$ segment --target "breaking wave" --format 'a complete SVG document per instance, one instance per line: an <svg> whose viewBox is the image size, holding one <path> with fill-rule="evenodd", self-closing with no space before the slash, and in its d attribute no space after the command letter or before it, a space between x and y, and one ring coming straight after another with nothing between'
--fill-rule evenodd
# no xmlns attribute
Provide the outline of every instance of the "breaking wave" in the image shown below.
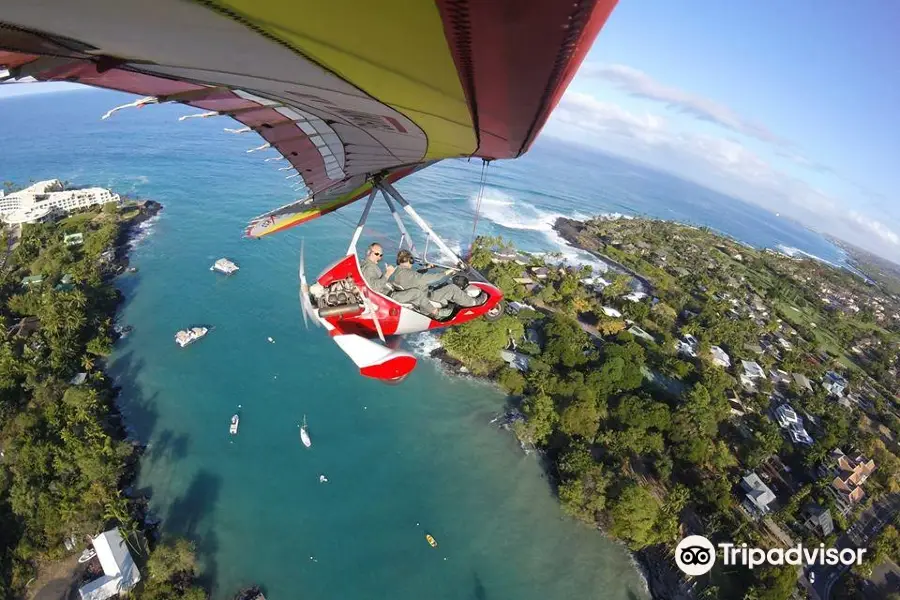
<svg viewBox="0 0 900 600"><path fill-rule="evenodd" d="M142 243L151 236L160 217L159 215L154 215L154 216L140 223L132 229L128 243L129 250L132 250Z"/></svg>
<svg viewBox="0 0 900 600"><path fill-rule="evenodd" d="M587 252L572 247L552 228L556 221L560 217L582 220L590 219L590 216L577 212L566 214L541 209L527 202L516 200L513 196L495 188L485 187L482 197L480 215L495 224L507 229L523 231L532 231L542 233L549 243L548 253L557 251L562 255L561 262L577 265L590 265L596 272L605 272L609 269L608 265ZM603 213L602 218L632 218L618 213ZM473 209L477 203L477 193L469 199Z"/></svg>
<svg viewBox="0 0 900 600"><path fill-rule="evenodd" d="M431 358L431 353L435 350L441 347L439 336L432 332L424 332L416 334L410 335L406 337L406 341L415 355L426 358Z"/></svg>
<svg viewBox="0 0 900 600"><path fill-rule="evenodd" d="M782 253L792 258L795 258L799 256L806 257L832 266L837 267L841 266L823 258L797 248L778 243L777 247Z"/></svg>

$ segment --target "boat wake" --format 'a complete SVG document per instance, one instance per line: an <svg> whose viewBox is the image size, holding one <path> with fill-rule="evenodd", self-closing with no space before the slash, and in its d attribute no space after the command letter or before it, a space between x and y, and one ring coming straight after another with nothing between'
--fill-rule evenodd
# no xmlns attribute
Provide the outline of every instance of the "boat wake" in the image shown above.
<svg viewBox="0 0 900 600"><path fill-rule="evenodd" d="M607 272L608 265L587 252L571 247L553 228L557 219L562 217L586 221L591 216L578 212L566 214L541 209L527 202L516 200L512 195L495 188L486 187L483 193L480 213L482 217L501 227L512 230L538 232L543 234L548 243L547 253L561 253L561 261L574 265L589 265L597 272ZM631 218L617 213L604 213L604 218ZM477 194L469 198L473 209L477 203Z"/></svg>

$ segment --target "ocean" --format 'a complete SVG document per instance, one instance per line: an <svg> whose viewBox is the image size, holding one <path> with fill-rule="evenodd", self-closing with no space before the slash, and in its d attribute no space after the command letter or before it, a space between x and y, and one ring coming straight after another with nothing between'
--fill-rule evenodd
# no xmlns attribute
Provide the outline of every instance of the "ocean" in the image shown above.
<svg viewBox="0 0 900 600"><path fill-rule="evenodd" d="M314 275L345 251L360 205L261 241L240 237L247 219L294 199L290 184L262 152L247 154L257 138L225 134L226 119L176 120L192 109L165 105L120 112L103 122L99 115L129 98L112 92L81 91L0 100L0 179L18 182L56 178L161 202L166 209L134 239L131 259L140 271L118 279L126 299L119 321L135 328L118 346L107 367L123 390L119 402L133 436L148 445L136 486L148 494L165 533L195 539L205 578L217 599L230 598L240 585L262 584L270 600L370 598L413 599L638 599L649 595L626 549L562 514L536 454L525 454L511 435L491 422L506 406L502 393L486 383L446 375L427 358L401 386L388 386L359 377L353 365L321 331L304 329L296 291L300 240L305 239L307 270ZM529 251L562 251L569 260L591 262L592 258L563 245L550 226L557 216L586 216L602 213L651 216L707 225L753 245L787 248L841 263L842 253L816 234L761 209L647 168L551 139L542 139L524 159L489 166L477 232L505 236ZM450 244L464 249L471 239L481 164L460 160L443 162L397 185ZM384 206L376 206L362 241L379 240L391 250L400 239ZM215 325L210 336L183 350L173 344L174 331L194 323ZM242 268L228 279L208 271L212 261L226 255ZM423 357L437 340L431 335L411 337L409 345ZM302 447L297 428L306 415L313 447ZM229 419L237 409L241 415L240 435L228 436ZM430 532L440 545L432 550L423 537Z"/></svg>

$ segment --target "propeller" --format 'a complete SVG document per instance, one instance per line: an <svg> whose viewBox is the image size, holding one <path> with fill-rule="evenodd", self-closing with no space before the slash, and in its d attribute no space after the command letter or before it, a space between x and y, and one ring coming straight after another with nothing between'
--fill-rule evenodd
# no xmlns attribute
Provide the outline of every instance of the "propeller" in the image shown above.
<svg viewBox="0 0 900 600"><path fill-rule="evenodd" d="M308 319L312 318L314 323L318 326L321 326L309 297L310 292L305 273L304 240L301 240L300 262L299 269L301 311L305 326L308 330Z"/></svg>

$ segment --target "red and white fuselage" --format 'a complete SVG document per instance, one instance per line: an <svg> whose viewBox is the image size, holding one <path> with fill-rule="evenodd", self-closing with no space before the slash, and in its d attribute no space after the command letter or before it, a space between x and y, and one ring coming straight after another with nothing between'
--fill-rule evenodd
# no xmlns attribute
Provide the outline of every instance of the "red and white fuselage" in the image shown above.
<svg viewBox="0 0 900 600"><path fill-rule="evenodd" d="M415 368L417 360L412 354L396 348L397 336L462 324L497 310L503 295L499 289L487 282L475 280L469 282L489 297L485 303L474 307L460 307L446 320L436 320L371 289L361 275L356 255L349 254L319 275L317 283L326 290L333 285L354 284L362 302L354 300L339 306L319 306L313 309L314 316L328 331L333 340L357 365L362 375L388 382L399 382ZM387 344L378 343L384 339Z"/></svg>

